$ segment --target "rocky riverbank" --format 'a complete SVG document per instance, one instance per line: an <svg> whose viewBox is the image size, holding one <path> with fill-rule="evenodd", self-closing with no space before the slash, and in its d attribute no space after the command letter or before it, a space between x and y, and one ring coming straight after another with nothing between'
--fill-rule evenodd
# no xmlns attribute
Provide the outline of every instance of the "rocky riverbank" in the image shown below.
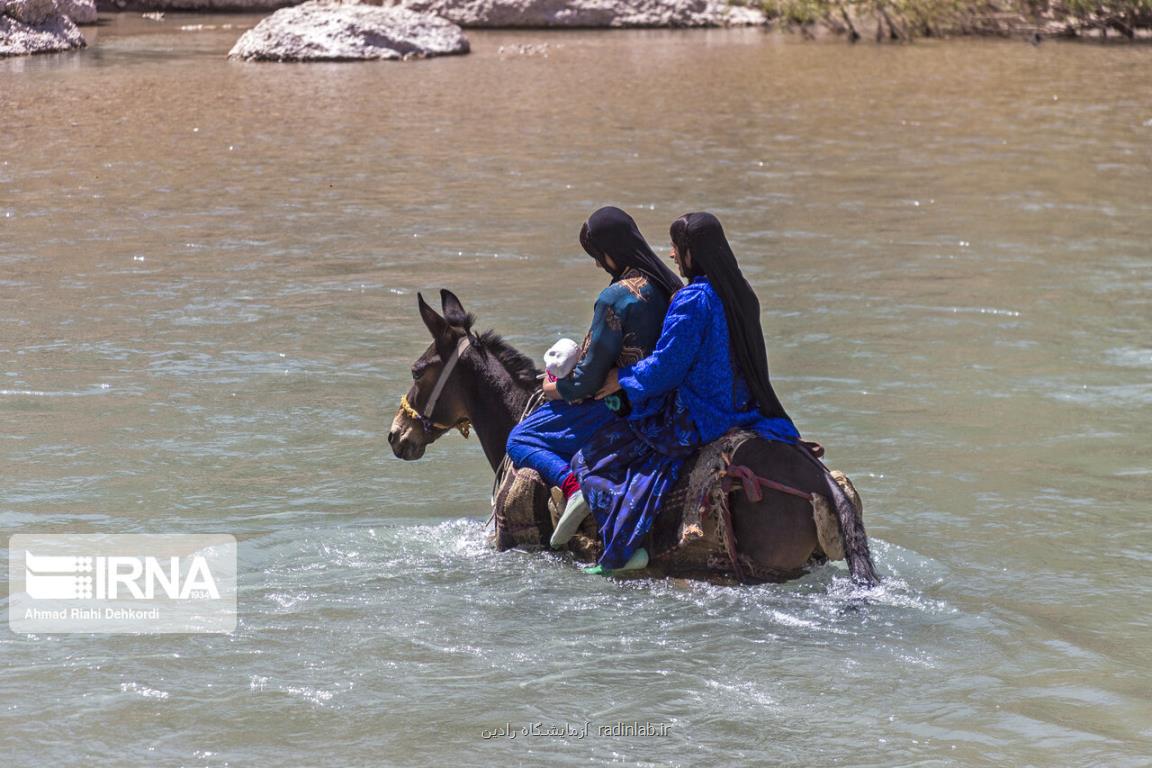
<svg viewBox="0 0 1152 768"><path fill-rule="evenodd" d="M479 28L661 28L747 26L765 25L768 19L764 11L757 7L730 4L727 0L366 0L365 4L402 7L409 10L439 15L464 27ZM106 11L266 11L299 4L300 0L100 0L99 7Z"/></svg>
<svg viewBox="0 0 1152 768"><path fill-rule="evenodd" d="M375 4L398 5L417 11L435 13L466 27L527 28L584 28L770 26L810 36L833 34L852 40L907 41L917 38L955 35L1043 37L1147 37L1152 31L1152 0L368 0ZM303 0L96 0L101 11L267 11L298 4Z"/></svg>
<svg viewBox="0 0 1152 768"><path fill-rule="evenodd" d="M851 41L865 40L905 42L924 37L969 36L1026 38L1036 42L1045 38L1109 37L1114 36L1130 39L1147 38L1152 34L1152 0L747 0L763 10L772 24L812 37L830 33L841 35Z"/></svg>

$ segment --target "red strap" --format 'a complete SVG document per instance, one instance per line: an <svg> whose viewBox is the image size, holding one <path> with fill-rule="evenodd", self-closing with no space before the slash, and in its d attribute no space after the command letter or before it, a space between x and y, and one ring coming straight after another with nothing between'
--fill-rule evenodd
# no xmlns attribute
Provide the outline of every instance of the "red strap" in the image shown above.
<svg viewBox="0 0 1152 768"><path fill-rule="evenodd" d="M725 548L738 583L745 583L745 578L743 568L739 558L730 507L726 499L721 505L720 514Z"/></svg>
<svg viewBox="0 0 1152 768"><path fill-rule="evenodd" d="M717 510L723 535L723 543L737 581L741 583L745 582L744 570L740 561L728 497L730 493L738 488L743 488L749 500L757 503L763 500L762 486L767 488L798 497L811 502L813 495L797 489L756 475L748 466L729 464L720 476L724 495ZM706 490L702 495L701 504L708 506L708 496ZM725 460L730 461L729 457L725 454Z"/></svg>
<svg viewBox="0 0 1152 768"><path fill-rule="evenodd" d="M762 494L757 476L746 466L738 465L729 465L724 472L725 484L724 489L726 493L733 491L733 479L740 482L746 495L750 501L757 502L762 501Z"/></svg>
<svg viewBox="0 0 1152 768"><path fill-rule="evenodd" d="M813 494L758 476L747 466L730 464L722 475L725 479L724 491L730 493L733 488L732 480L739 480L744 491L750 501L759 503L763 498L761 487L767 488L811 501Z"/></svg>

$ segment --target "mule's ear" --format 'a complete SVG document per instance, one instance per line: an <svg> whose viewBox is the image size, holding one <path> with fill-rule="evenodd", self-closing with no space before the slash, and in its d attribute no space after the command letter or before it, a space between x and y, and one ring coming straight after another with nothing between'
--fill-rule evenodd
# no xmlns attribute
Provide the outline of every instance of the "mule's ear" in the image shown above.
<svg viewBox="0 0 1152 768"><path fill-rule="evenodd" d="M442 308L445 318L451 325L460 327L466 330L470 330L473 319L464 309L460 301L456 295L447 289L441 289Z"/></svg>
<svg viewBox="0 0 1152 768"><path fill-rule="evenodd" d="M420 293L418 293L418 305L422 320L434 338L439 339L449 334L449 325L447 321L433 310L425 301Z"/></svg>

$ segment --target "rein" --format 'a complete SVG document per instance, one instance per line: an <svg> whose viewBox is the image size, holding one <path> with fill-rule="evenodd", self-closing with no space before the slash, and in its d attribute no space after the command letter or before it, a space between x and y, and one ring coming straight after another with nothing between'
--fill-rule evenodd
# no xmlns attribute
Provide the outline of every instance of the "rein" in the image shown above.
<svg viewBox="0 0 1152 768"><path fill-rule="evenodd" d="M439 423L419 411L409 402L407 395L402 395L400 406L405 415L420 422L426 432L431 432L435 430L446 431L454 428L460 431L461 435L465 438L469 437L471 426L470 420L465 417L453 424L447 425ZM439 375L424 410L429 414L434 413L436 404L449 378L460 358L470 345L470 340L468 336L464 336L460 340Z"/></svg>

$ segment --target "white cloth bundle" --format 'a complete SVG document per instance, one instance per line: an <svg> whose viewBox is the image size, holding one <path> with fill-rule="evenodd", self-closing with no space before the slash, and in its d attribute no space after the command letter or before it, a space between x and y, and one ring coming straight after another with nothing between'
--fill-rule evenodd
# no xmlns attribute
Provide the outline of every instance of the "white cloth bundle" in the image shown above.
<svg viewBox="0 0 1152 768"><path fill-rule="evenodd" d="M566 338L562 338L550 347L544 355L545 368L548 373L558 379L566 377L574 369L580 358L580 346L573 340Z"/></svg>

